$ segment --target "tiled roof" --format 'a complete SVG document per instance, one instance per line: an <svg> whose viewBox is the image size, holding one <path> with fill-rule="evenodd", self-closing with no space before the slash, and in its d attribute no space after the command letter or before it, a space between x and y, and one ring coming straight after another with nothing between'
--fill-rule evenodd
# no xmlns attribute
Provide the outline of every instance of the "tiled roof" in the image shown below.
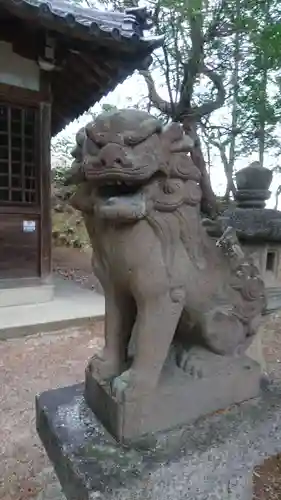
<svg viewBox="0 0 281 500"><path fill-rule="evenodd" d="M0 40L2 28L9 40L17 41L17 46L25 45L34 48L34 57L39 61L42 56L40 52L43 36L50 32L55 48L55 69L51 74L52 116L51 134L59 132L65 125L88 109L136 70L146 68L151 62L151 53L164 42L162 37L146 36L146 32L152 27L150 16L146 9L140 8L132 8L123 13L119 12L105 11L81 7L66 0L0 0Z"/></svg>
<svg viewBox="0 0 281 500"><path fill-rule="evenodd" d="M67 0L0 0L0 4L4 5L9 11L13 11L22 17L39 16L40 22L43 24L55 23L54 28L59 25L62 26L67 26L73 29L73 37L77 28L84 37L91 38L95 36L106 37L127 41L138 42L143 45L155 48L161 45L163 37L156 37L144 36L144 31L149 30L152 26L149 12L144 8L135 8L127 9L124 13L113 11L102 11L85 7L81 7Z"/></svg>

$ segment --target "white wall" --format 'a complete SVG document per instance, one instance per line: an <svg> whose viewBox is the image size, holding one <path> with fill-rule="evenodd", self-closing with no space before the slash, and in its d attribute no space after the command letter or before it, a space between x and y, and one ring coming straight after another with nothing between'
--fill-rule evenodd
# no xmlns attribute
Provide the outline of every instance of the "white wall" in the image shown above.
<svg viewBox="0 0 281 500"><path fill-rule="evenodd" d="M6 42L0 41L0 83L11 85L35 91L40 91L40 70L38 64L34 61L24 58L13 52L12 45Z"/></svg>

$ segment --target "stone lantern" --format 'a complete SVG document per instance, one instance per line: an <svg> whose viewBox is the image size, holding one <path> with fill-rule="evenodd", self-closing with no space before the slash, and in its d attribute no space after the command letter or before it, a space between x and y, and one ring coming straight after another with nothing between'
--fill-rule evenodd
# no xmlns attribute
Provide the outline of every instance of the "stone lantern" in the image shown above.
<svg viewBox="0 0 281 500"><path fill-rule="evenodd" d="M271 192L268 190L272 181L272 171L261 166L259 162L252 162L249 166L239 170L236 174L236 180L237 190L235 198L239 208L265 208L266 201L270 198Z"/></svg>
<svg viewBox="0 0 281 500"><path fill-rule="evenodd" d="M236 174L236 182L237 190L235 196L235 202L224 211L215 224L205 224L209 234L217 238L227 226L231 226L235 228L239 239L246 253L251 254L256 264L259 268L266 285L267 293L267 312L281 308L281 212L277 210L266 208L266 202L270 197L271 193L269 189L272 181L272 170L261 166L259 162L253 162L248 166L240 170Z"/></svg>

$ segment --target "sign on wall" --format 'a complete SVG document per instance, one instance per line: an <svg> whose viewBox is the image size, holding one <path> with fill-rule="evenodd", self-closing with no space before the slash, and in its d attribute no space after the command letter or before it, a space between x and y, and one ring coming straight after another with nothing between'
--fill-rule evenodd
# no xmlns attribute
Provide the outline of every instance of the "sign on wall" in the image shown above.
<svg viewBox="0 0 281 500"><path fill-rule="evenodd" d="M34 221L29 220L27 221L23 221L23 231L26 232L35 232L36 230L36 222Z"/></svg>

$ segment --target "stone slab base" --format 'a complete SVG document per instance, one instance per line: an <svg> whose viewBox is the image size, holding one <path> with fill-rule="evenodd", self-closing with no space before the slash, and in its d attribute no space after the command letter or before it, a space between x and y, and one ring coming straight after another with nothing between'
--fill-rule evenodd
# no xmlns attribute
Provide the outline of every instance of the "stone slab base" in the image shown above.
<svg viewBox="0 0 281 500"><path fill-rule="evenodd" d="M190 500L252 500L252 473L255 466L261 464L267 456L275 455L281 451L281 414L280 410L281 388L271 387L270 391L262 392L259 398L236 405L224 412L220 412L199 420L194 424L187 425L166 433L158 433L150 443L151 451L125 448L115 442L91 411L85 402L83 384L46 392L37 398L36 407L38 432L53 464L67 500L182 500L186 498Z"/></svg>
<svg viewBox="0 0 281 500"><path fill-rule="evenodd" d="M0 302L0 340L6 340L12 338L45 332L54 332L69 328L85 326L86 329L97 321L104 320L104 309L105 311L104 297L94 291L87 290L80 287L75 283L55 277L53 283L55 288L53 299L46 302L12 306L2 307ZM22 288L17 290L17 293L26 293ZM0 299L1 301L1 282L0 284Z"/></svg>
<svg viewBox="0 0 281 500"><path fill-rule="evenodd" d="M267 287L266 290L267 306L266 310L266 314L269 314L280 309L281 309L281 287Z"/></svg>
<svg viewBox="0 0 281 500"><path fill-rule="evenodd" d="M118 401L111 395L111 389L109 385L100 385L88 370L86 373L85 397L89 406L108 431L119 441L124 444L134 442L144 435L168 429L191 422L200 417L225 408L235 403L254 398L259 395L261 372L259 364L246 356L235 358L229 358L215 355L204 350L196 350L188 361L189 373L185 372L171 363L164 368L159 385L155 391L133 400L126 400Z"/></svg>
<svg viewBox="0 0 281 500"><path fill-rule="evenodd" d="M54 284L40 284L36 286L28 286L2 287L0 282L0 307L9 307L25 305L34 305L48 302L52 300L54 296Z"/></svg>

